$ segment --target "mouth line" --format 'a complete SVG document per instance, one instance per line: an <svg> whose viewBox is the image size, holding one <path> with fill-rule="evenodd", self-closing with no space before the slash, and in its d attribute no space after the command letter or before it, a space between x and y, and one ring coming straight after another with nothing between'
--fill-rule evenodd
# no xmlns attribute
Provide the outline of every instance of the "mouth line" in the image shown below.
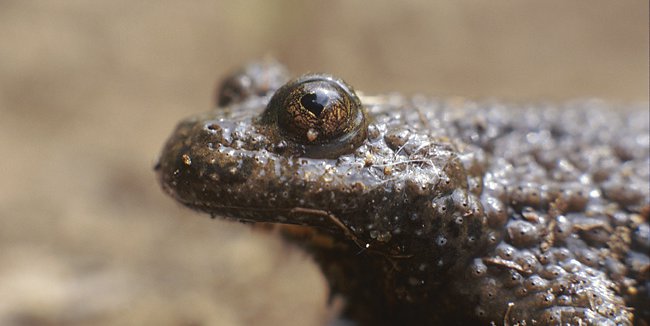
<svg viewBox="0 0 650 326"><path fill-rule="evenodd" d="M226 214L222 216L242 222L252 223L255 224L259 223L274 224L297 225L305 226L330 230L343 235L354 242L361 249L368 249L371 243L360 239L354 231L349 227L331 211L314 208L299 207L299 206L288 208L270 208L248 207L229 205L190 205L194 208L210 212L218 209L235 212L239 212L236 214ZM239 217L235 215L246 216L246 213L259 214L261 218ZM210 213L211 217L215 218L222 215L217 213ZM352 213L359 210L349 210L345 212L336 212L339 213Z"/></svg>
<svg viewBox="0 0 650 326"><path fill-rule="evenodd" d="M215 209L220 209L232 211L259 213L263 214L266 213L274 214L283 213L289 215L293 214L295 215L300 213L313 214L317 211L322 212L319 214L333 214L330 210L297 206L291 207L271 207L267 208L261 207L250 207L231 205L220 205L214 204L200 205L196 205L196 203L189 202L185 204L195 208L207 211ZM336 213L347 214L363 211L359 208L358 208L356 209L350 209L338 211ZM280 219L277 223L283 223ZM220 214L212 214L216 216ZM287 224L294 224L292 223L284 223Z"/></svg>
<svg viewBox="0 0 650 326"><path fill-rule="evenodd" d="M303 216L311 216L315 218L309 220L310 223L290 222L288 218L283 217L276 220L271 219L259 220L244 218L234 218L241 222L255 224L269 224L296 225L328 230L344 237L355 244L359 250L356 254L360 254L364 251L373 254L377 254L389 259L407 259L412 257L412 254L402 254L390 249L383 243L374 239L367 239L359 235L355 232L333 213L325 210L300 207L295 207L291 208L286 208L278 209L286 212L288 216L293 214ZM237 209L260 212L268 212L273 210L271 209L219 205L219 208L230 209ZM214 219L217 214L210 214Z"/></svg>

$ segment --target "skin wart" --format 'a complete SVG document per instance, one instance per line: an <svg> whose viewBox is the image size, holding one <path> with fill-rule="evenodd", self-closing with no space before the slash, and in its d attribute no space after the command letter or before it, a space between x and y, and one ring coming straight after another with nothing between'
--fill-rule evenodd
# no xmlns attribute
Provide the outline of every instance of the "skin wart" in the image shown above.
<svg viewBox="0 0 650 326"><path fill-rule="evenodd" d="M356 96L352 87L329 75L306 75L290 82L285 69L271 60L248 65L224 80L219 90L216 109L181 121L165 145L156 168L163 190L182 204L218 217L249 223L277 224L287 238L311 252L329 281L332 295L345 298L344 317L362 325L392 324L601 325L649 325L650 248L649 121L647 105L619 111L599 101L582 101L559 106L514 107L496 102L479 103L461 99L444 100L396 95Z"/></svg>

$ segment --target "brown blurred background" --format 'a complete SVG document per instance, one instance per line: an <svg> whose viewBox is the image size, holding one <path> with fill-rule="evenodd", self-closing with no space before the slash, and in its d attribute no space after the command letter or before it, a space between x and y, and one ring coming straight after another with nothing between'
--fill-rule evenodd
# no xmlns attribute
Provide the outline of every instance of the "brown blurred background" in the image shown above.
<svg viewBox="0 0 650 326"><path fill-rule="evenodd" d="M184 116L209 109L217 78L247 61L270 54L287 63L293 72L326 71L340 76L367 93L395 91L443 96L495 97L513 101L559 101L579 97L598 97L617 102L648 102L648 4L647 0L521 1L321 1L317 2L277 1L52 1L0 0L0 149L4 157L0 162L0 325L319 325L327 319L325 284L310 258L275 237L237 224L212 220L178 206L160 192L152 170L159 149L176 122Z"/></svg>

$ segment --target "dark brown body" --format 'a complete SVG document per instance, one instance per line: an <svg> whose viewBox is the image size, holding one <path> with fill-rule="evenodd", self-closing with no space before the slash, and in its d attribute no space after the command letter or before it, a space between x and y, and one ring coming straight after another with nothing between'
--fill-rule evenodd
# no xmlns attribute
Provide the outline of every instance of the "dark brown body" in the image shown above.
<svg viewBox="0 0 650 326"><path fill-rule="evenodd" d="M631 324L633 319L647 323L650 234L648 107L629 108L623 113L594 100L558 107L512 108L499 103L476 103L462 100L444 101L394 96L361 98L368 121L367 137L350 153L324 159L307 157L258 120L270 98L266 95L249 97L182 122L165 145L157 169L164 190L185 205L218 216L243 221L303 225L312 229L285 228L287 235L313 253L331 285L333 295L341 295L347 303L346 317L363 324L426 324L475 322L489 324Z"/></svg>

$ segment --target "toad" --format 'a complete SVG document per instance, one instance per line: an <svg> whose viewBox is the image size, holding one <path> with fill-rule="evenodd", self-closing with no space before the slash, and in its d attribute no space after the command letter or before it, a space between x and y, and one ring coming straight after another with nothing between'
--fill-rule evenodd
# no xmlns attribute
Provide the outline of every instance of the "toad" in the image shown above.
<svg viewBox="0 0 650 326"><path fill-rule="evenodd" d="M647 325L650 319L650 228L649 115L647 104L622 110L592 99L560 105L515 106L497 102L477 102L461 98L441 99L393 94L368 96L357 92L343 80L327 74L307 74L290 80L285 68L272 60L247 65L223 81L213 110L182 120L167 141L155 169L164 191L182 204L215 217L249 223L278 225L286 237L311 253L328 280L332 296L345 297L344 317L360 325L504 324L509 325Z"/></svg>

